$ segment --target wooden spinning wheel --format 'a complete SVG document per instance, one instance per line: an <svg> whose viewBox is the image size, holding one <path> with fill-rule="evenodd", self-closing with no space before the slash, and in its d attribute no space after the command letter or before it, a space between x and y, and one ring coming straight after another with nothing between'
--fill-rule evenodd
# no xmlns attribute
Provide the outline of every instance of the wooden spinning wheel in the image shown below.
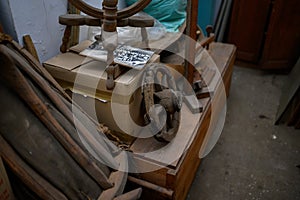
<svg viewBox="0 0 300 200"><path fill-rule="evenodd" d="M141 27L141 31L144 43L147 47L147 33L145 27L150 27L154 25L154 20L150 17L137 17L133 15L140 11L148 5L152 0L139 0L134 4L128 7L118 11L117 6L118 0L103 0L102 5L104 9L100 9L93 7L82 0L67 0L72 4L81 11L85 13L90 16L84 16L76 14L71 14L63 15L59 17L59 23L66 26L63 39L62 40L63 42L60 48L61 52L65 53L67 50L72 26L79 26L83 25L96 26L101 26L101 39L104 47L107 51L107 61L108 66L106 70L107 74L107 78L106 87L110 90L114 88L114 80L119 76L121 71L120 66L113 62L113 52L116 48L118 44L117 39L117 34L116 30L117 26L126 26Z"/></svg>
<svg viewBox="0 0 300 200"><path fill-rule="evenodd" d="M162 64L154 64L147 65L147 68L144 73L143 80L142 93L144 98L144 102L146 111L144 118L147 124L151 123L151 131L155 134L155 138L160 141L169 142L175 137L179 127L180 121L180 113L182 105L182 94L178 91L175 80L168 68ZM160 109L155 109L153 105L158 104L162 106ZM164 114L162 113L166 113L166 120L164 123Z"/></svg>
<svg viewBox="0 0 300 200"><path fill-rule="evenodd" d="M86 3L82 0L69 0L67 1L76 7L76 8L89 15L96 18L103 19L104 17L104 10L93 7ZM135 14L145 8L151 1L152 0L140 0L138 1L132 5L119 11L116 11L117 16L115 17L118 19L122 19L127 18ZM103 2L103 6L112 6L110 5L116 6L118 1L119 0L104 0Z"/></svg>

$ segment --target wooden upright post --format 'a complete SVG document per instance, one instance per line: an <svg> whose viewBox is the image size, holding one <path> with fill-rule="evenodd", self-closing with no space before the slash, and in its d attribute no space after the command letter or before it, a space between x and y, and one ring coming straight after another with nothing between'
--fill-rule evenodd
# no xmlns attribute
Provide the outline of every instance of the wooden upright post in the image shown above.
<svg viewBox="0 0 300 200"><path fill-rule="evenodd" d="M197 27L198 7L198 0L188 0L187 3L187 24L186 33L191 39L186 40L186 48L185 55L186 59L185 64L185 76L191 85L192 83L193 85L194 68L195 54L195 43L197 35L196 36Z"/></svg>

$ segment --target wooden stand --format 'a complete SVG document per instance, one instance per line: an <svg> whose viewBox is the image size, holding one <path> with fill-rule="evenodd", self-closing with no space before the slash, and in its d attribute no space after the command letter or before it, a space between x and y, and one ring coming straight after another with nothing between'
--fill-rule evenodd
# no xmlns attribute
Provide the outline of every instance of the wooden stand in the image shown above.
<svg viewBox="0 0 300 200"><path fill-rule="evenodd" d="M222 107L211 109L211 104L219 105L221 89L220 83L222 80L213 80L211 84L215 84L214 88L214 92L210 98L201 99L200 101L203 105L203 112L200 114L193 114L184 106L182 111L184 116L184 120L189 122L179 129L177 135L169 146L155 155L155 153L142 157L144 156L137 155L135 159L139 160L140 166L138 167L145 168L157 167L161 164L165 164L164 160L175 155L178 151L186 148L186 150L178 160L167 166L151 172L139 174L134 174L128 180L134 185L138 185L143 187L143 191L141 199L171 199L178 200L185 199L196 172L200 163L199 152L203 146L206 138L213 133L208 131L211 120L216 120L216 118L211 118L212 115L217 116ZM229 93L231 78L236 51L236 47L232 45L219 43L212 43L209 52L219 69L223 80L227 96ZM131 147L132 152L150 152L159 147L160 143L151 138L149 139L137 139ZM197 118L201 119L195 123L198 124L194 127L189 126L189 123L193 123Z"/></svg>

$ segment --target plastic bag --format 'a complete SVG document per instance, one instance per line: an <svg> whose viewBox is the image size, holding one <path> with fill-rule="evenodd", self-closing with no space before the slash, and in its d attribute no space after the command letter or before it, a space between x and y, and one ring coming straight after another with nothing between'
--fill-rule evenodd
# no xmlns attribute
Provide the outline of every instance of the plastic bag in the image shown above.
<svg viewBox="0 0 300 200"><path fill-rule="evenodd" d="M128 26L126 27L119 27L117 28L119 40L119 43L123 44L125 43L138 42L142 41L141 30L141 28L137 27L132 27ZM154 26L152 27L146 27L147 34L148 40L153 41L153 40L157 40L161 38L165 35L167 31L164 25L161 24L158 20L154 19ZM143 12L140 12L136 14L136 16L149 15Z"/></svg>
<svg viewBox="0 0 300 200"><path fill-rule="evenodd" d="M124 27L117 27L118 37L118 43L121 44L130 44L143 41L142 40L141 32L141 28L137 27L133 27L128 26ZM167 31L164 25L161 24L158 20L154 19L154 26L152 27L146 27L148 39L149 40L151 41L158 40L161 38L165 35ZM97 35L101 34L101 29L100 27L96 27L90 26L88 32L88 39L92 41L96 41L95 40L94 36ZM142 15L149 15L143 12L140 12L136 14L137 16Z"/></svg>
<svg viewBox="0 0 300 200"><path fill-rule="evenodd" d="M151 2L143 11L150 15L156 19L162 24L165 26L168 32L177 32L179 27L183 24L186 18L186 12L187 0L152 0ZM131 5L137 1L138 0L125 0L128 6Z"/></svg>

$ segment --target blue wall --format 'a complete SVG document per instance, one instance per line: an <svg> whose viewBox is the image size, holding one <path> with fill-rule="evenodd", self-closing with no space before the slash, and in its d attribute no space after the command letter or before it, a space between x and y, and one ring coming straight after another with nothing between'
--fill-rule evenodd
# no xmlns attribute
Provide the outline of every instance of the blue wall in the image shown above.
<svg viewBox="0 0 300 200"><path fill-rule="evenodd" d="M204 32L207 25L214 25L215 20L220 6L222 1L223 0L199 0L198 5L198 24Z"/></svg>

